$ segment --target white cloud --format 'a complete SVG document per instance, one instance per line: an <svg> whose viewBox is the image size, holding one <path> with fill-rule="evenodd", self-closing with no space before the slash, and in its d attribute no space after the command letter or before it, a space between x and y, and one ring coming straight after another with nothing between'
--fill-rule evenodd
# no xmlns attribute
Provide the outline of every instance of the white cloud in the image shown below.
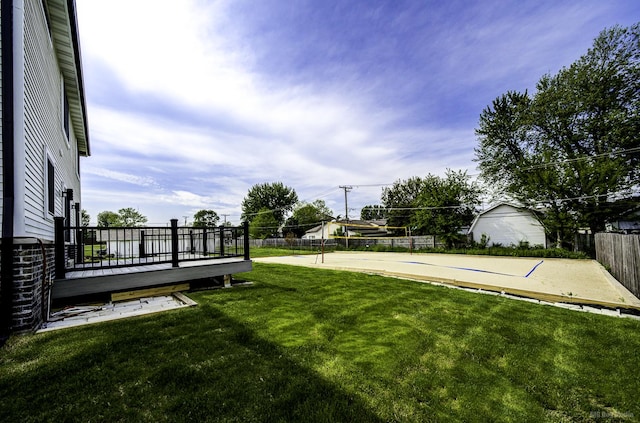
<svg viewBox="0 0 640 423"><path fill-rule="evenodd" d="M94 175L113 180L135 185L148 187L154 185L154 181L152 177L139 176L117 171L100 168L93 167L89 167L82 172L90 175Z"/></svg>
<svg viewBox="0 0 640 423"><path fill-rule="evenodd" d="M187 2L126 2L127 14L121 12L126 3L114 1L103 3L80 3L82 37L85 59L105 62L133 95L170 99L187 113L192 112L216 120L225 115L232 123L228 129L218 129L186 122L178 123L169 116L90 103L94 154L83 168L87 173L119 181L146 186L154 185L157 192L135 197L135 201L155 207L174 206L209 208L234 205L237 214L244 195L253 183L282 181L298 190L301 198L307 197L343 183L391 182L397 179L437 171L443 164L443 157L405 157L417 142L432 143L433 132L416 128L410 138L404 133L394 134L390 127L399 114L368 104L366 96L357 98L340 91L314 92L312 86L261 86L261 78L244 67L248 59L230 50L221 34L216 34L216 25L224 8L219 5L200 10L201 3ZM197 186L197 180L225 181L225 194L221 199L205 185ZM111 31L115 21L118 31ZM132 200L119 196L118 201ZM145 16L143 27L140 16Z"/></svg>
<svg viewBox="0 0 640 423"><path fill-rule="evenodd" d="M210 198L190 192L186 191L173 191L171 195L163 195L158 197L158 200L162 202L172 204L187 205L191 207L196 207L201 208L206 207L210 207L212 202Z"/></svg>

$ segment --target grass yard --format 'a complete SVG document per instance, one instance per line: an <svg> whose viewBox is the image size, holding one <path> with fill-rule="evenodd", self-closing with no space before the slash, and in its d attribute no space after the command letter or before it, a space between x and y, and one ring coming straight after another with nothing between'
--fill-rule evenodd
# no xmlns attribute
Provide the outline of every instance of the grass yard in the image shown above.
<svg viewBox="0 0 640 423"><path fill-rule="evenodd" d="M363 274L254 263L254 271L237 277L254 282L253 286L191 293L199 306L154 315L35 335L12 337L0 351L0 422L52 421L138 421L305 422L550 421L639 420L640 321L588 314L406 281Z"/></svg>
<svg viewBox="0 0 640 423"><path fill-rule="evenodd" d="M311 249L307 250L299 249L282 248L272 247L253 247L250 251L251 258L270 257L274 257L294 255L316 255L320 252L316 249Z"/></svg>

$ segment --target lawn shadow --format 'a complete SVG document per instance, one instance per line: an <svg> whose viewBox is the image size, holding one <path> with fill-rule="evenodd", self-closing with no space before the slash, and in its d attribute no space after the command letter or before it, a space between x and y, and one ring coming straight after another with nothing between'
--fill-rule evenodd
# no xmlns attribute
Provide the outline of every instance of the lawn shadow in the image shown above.
<svg viewBox="0 0 640 423"><path fill-rule="evenodd" d="M17 372L0 372L0 396L3 400L0 416L1 421L221 421L249 421L272 422L301 421L346 421L383 422L355 392L346 392L295 360L284 348L263 338L244 324L227 316L214 306L204 305L191 309L174 311L157 315L38 335L30 345L7 350L4 358L0 359L0 370L17 361L24 362Z"/></svg>

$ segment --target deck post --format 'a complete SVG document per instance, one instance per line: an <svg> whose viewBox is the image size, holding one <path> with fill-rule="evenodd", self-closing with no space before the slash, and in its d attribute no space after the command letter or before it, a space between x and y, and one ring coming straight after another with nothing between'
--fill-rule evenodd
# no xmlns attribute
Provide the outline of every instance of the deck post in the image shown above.
<svg viewBox="0 0 640 423"><path fill-rule="evenodd" d="M203 238L202 236L203 242L203 249L202 254L203 256L207 256L208 255L207 236L207 229L206 225L203 229Z"/></svg>
<svg viewBox="0 0 640 423"><path fill-rule="evenodd" d="M249 245L249 222L244 220L243 225L244 246L244 260L249 260L250 258Z"/></svg>
<svg viewBox="0 0 640 423"><path fill-rule="evenodd" d="M64 279L66 270L65 237L65 217L54 217L55 224L54 222L55 258L55 279Z"/></svg>
<svg viewBox="0 0 640 423"><path fill-rule="evenodd" d="M220 256L223 257L224 257L224 225L220 225L219 230L220 228Z"/></svg>
<svg viewBox="0 0 640 423"><path fill-rule="evenodd" d="M80 203L76 202L74 207L75 211L75 222L76 226L75 233L75 242L76 246L75 253L75 257L76 263L82 263L84 259L84 234L81 228L81 214Z"/></svg>
<svg viewBox="0 0 640 423"><path fill-rule="evenodd" d="M172 267L179 267L179 258L178 251L179 247L178 236L178 219L171 219L171 247Z"/></svg>
<svg viewBox="0 0 640 423"><path fill-rule="evenodd" d="M145 245L145 231L141 229L140 234L139 253L140 257L143 258L147 257Z"/></svg>
<svg viewBox="0 0 640 423"><path fill-rule="evenodd" d="M85 233L83 229L81 229L77 228L75 237L76 241L75 256L76 263L82 263L84 260L84 239Z"/></svg>

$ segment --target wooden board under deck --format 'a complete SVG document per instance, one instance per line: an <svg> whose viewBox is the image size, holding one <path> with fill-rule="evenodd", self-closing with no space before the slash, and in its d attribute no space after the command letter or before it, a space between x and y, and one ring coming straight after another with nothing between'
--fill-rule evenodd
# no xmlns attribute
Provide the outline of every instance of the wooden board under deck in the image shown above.
<svg viewBox="0 0 640 423"><path fill-rule="evenodd" d="M190 284L187 283L144 289L115 293L111 294L111 302L136 299L140 298L171 294L175 292L186 291L190 290Z"/></svg>

